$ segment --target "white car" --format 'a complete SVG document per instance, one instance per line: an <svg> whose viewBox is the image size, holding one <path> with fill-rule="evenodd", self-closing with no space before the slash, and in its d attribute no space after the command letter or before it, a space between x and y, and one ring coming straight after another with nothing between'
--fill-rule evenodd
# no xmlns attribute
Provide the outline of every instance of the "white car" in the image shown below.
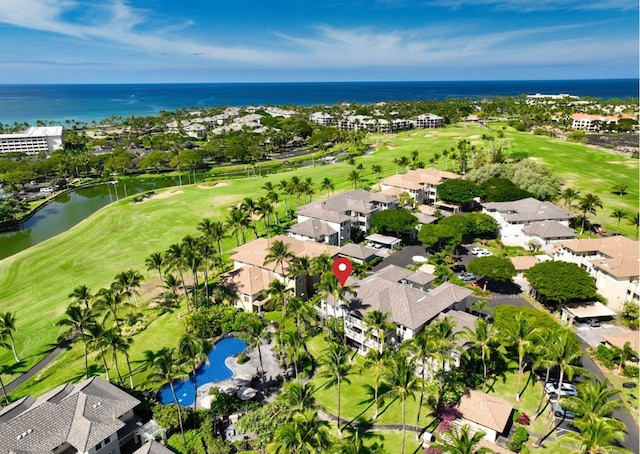
<svg viewBox="0 0 640 454"><path fill-rule="evenodd" d="M576 387L571 383L563 383L561 393L560 391L560 396L572 396L577 397L578 393ZM550 382L545 385L545 392L549 395L558 396L558 383Z"/></svg>
<svg viewBox="0 0 640 454"><path fill-rule="evenodd" d="M486 257L494 255L489 251L484 249L482 250L476 254L478 258L479 257Z"/></svg>
<svg viewBox="0 0 640 454"><path fill-rule="evenodd" d="M478 255L480 253L484 251L485 252L489 252L485 249L483 248L473 247L470 252L474 255Z"/></svg>

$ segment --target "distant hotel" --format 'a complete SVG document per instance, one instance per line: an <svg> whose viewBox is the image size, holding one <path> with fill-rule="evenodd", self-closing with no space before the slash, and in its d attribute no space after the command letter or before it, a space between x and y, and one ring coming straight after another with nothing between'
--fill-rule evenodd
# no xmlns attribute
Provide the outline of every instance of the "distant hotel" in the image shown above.
<svg viewBox="0 0 640 454"><path fill-rule="evenodd" d="M55 126L51 127L30 127L25 132L12 134L0 134L0 153L19 152L25 153L28 155L36 155L42 152L50 153L63 147L62 132L64 127L60 126Z"/></svg>

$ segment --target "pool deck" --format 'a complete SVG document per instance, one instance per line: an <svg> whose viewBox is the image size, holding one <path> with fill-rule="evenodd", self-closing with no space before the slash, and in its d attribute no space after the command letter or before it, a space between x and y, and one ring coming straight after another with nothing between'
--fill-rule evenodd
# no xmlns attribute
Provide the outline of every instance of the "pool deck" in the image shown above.
<svg viewBox="0 0 640 454"><path fill-rule="evenodd" d="M225 361L226 366L233 372L232 377L218 382L204 384L198 388L196 398L196 406L199 408L210 408L210 401L208 395L210 388L217 387L223 388L235 385L235 380L239 378L252 377L257 376L260 369L260 362L257 348L246 350L250 360L243 364L238 364L237 360L237 356L228 357ZM268 344L263 343L261 348L263 363L266 379L273 378L284 374L284 370L280 366L272 351L275 342L273 341Z"/></svg>

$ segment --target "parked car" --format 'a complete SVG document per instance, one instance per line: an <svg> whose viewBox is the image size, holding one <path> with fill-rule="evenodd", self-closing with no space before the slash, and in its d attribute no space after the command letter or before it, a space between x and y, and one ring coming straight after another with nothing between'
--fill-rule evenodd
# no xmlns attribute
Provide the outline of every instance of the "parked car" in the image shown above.
<svg viewBox="0 0 640 454"><path fill-rule="evenodd" d="M459 265L455 265L451 267L451 270L455 273L459 273L466 272L466 266L461 264Z"/></svg>
<svg viewBox="0 0 640 454"><path fill-rule="evenodd" d="M474 275L472 273L464 272L460 272L462 273L458 273L457 276L464 281L473 281L476 279Z"/></svg>
<svg viewBox="0 0 640 454"><path fill-rule="evenodd" d="M476 255L480 252L482 251L486 251L486 249L482 248L475 247L470 250L471 254Z"/></svg>
<svg viewBox="0 0 640 454"><path fill-rule="evenodd" d="M561 405L557 400L550 400L554 415L556 417L564 419L573 419L579 416L579 415L564 409Z"/></svg>
<svg viewBox="0 0 640 454"><path fill-rule="evenodd" d="M560 396L578 396L577 390L574 384L570 383L563 383L561 393L560 391ZM558 382L550 382L545 385L545 392L549 395L558 396Z"/></svg>
<svg viewBox="0 0 640 454"><path fill-rule="evenodd" d="M494 255L489 251L487 250L481 250L476 254L478 258L479 257L486 257Z"/></svg>
<svg viewBox="0 0 640 454"><path fill-rule="evenodd" d="M586 320L586 323L591 327L600 327L600 324L598 319L592 318L590 318Z"/></svg>

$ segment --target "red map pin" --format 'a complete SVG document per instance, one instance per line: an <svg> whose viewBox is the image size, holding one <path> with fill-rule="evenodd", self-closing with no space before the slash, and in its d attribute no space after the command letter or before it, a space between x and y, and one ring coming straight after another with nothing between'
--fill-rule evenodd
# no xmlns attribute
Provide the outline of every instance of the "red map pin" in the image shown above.
<svg viewBox="0 0 640 454"><path fill-rule="evenodd" d="M334 260L332 267L333 272L342 287L344 287L345 283L350 275L352 271L353 267L352 262L348 259L344 257L341 257Z"/></svg>

